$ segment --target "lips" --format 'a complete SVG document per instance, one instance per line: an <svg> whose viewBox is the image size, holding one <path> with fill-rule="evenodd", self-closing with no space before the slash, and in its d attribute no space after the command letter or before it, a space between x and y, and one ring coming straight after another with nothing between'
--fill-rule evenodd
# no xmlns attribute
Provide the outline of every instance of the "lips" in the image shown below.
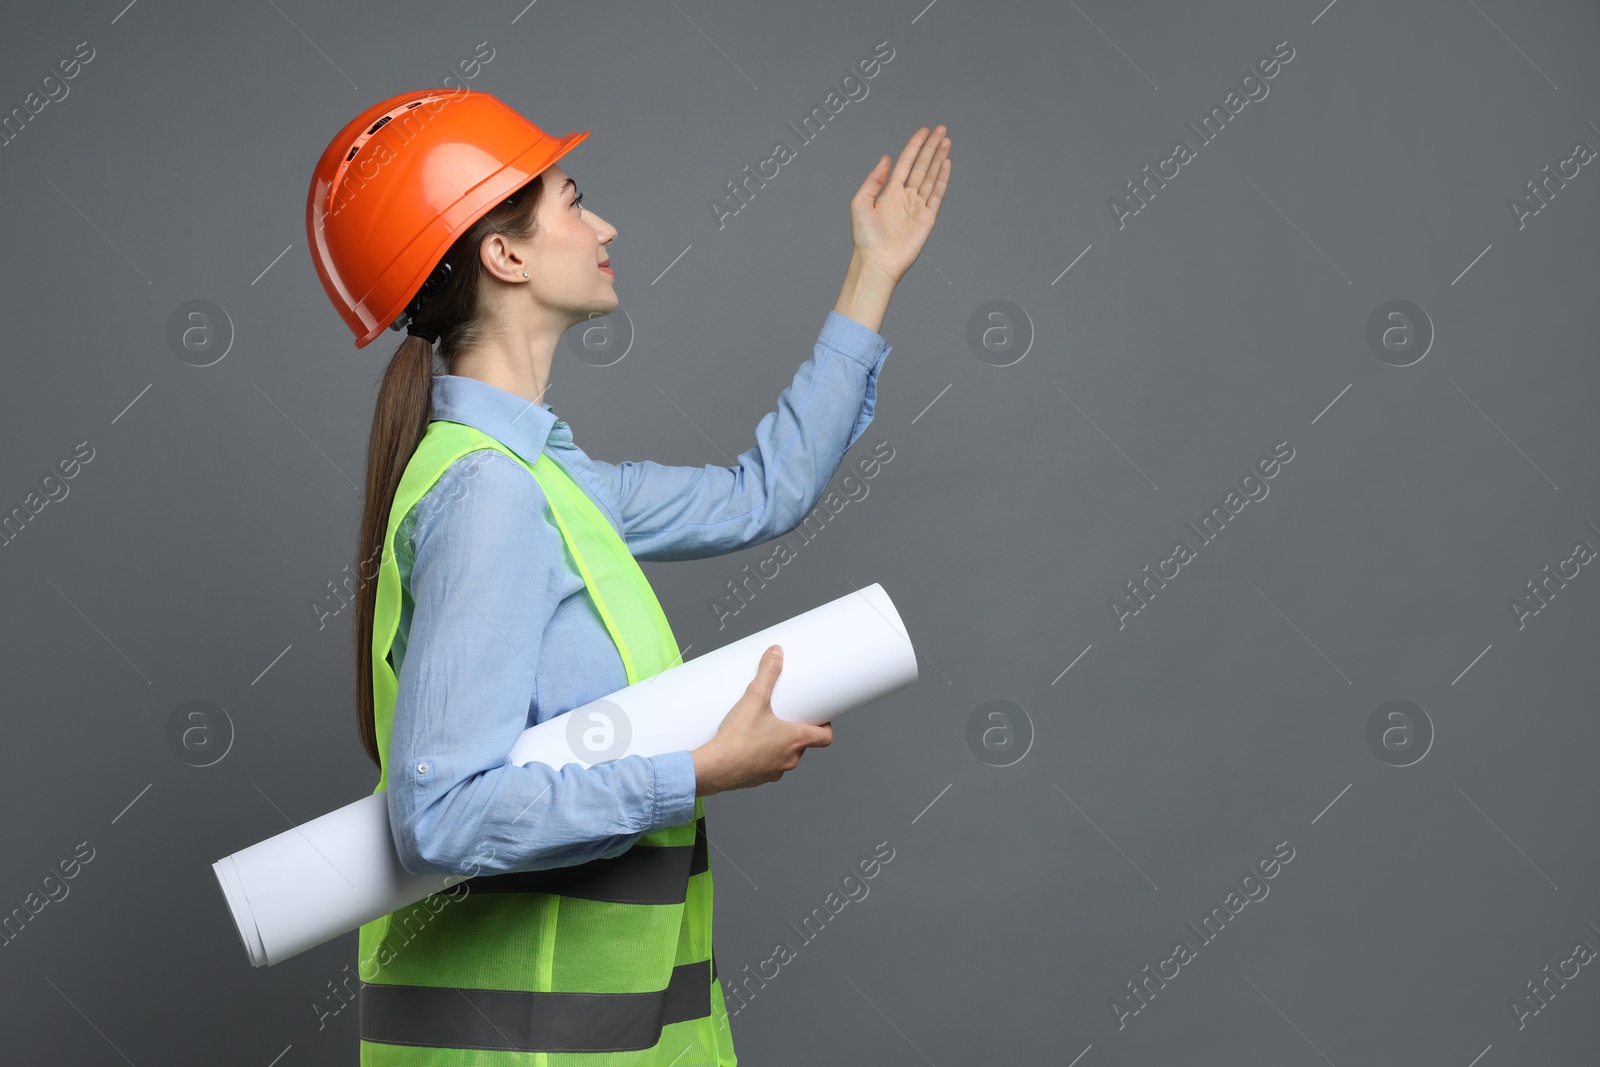
<svg viewBox="0 0 1600 1067"><path fill-rule="evenodd" d="M599 265L600 271L609 275L615 278L615 271L609 267L609 260Z"/></svg>

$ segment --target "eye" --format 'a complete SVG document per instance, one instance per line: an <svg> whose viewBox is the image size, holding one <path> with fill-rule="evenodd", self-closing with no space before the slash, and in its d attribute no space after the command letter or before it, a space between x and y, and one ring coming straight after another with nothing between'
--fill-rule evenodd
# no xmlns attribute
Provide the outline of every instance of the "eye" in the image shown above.
<svg viewBox="0 0 1600 1067"><path fill-rule="evenodd" d="M584 198L584 194L579 193L572 202L573 206L579 206ZM580 213L582 209L580 206Z"/></svg>

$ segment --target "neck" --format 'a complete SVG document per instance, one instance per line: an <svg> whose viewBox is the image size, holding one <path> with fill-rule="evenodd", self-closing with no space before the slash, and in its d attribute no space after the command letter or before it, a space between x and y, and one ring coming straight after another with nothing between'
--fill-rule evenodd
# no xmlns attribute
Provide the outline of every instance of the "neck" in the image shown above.
<svg viewBox="0 0 1600 1067"><path fill-rule="evenodd" d="M566 326L560 323L502 322L490 331L490 336L473 349L458 353L452 362L451 373L479 379L537 404L545 403L554 351Z"/></svg>

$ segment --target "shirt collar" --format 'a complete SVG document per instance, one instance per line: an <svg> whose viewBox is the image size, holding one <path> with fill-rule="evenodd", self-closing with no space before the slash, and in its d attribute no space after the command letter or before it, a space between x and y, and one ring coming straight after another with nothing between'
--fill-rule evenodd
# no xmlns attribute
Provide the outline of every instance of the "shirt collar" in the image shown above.
<svg viewBox="0 0 1600 1067"><path fill-rule="evenodd" d="M557 419L550 403L536 404L523 397L473 377L444 374L432 376L433 419L458 422L478 429L510 448L530 464L536 463L554 429L565 437L567 425Z"/></svg>

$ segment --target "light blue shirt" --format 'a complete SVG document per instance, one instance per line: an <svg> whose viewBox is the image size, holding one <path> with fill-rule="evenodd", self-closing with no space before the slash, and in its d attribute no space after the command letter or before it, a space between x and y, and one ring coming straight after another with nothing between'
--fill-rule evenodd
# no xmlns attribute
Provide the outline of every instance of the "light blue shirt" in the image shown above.
<svg viewBox="0 0 1600 1067"><path fill-rule="evenodd" d="M507 755L523 730L627 686L626 670L551 517L540 484L511 457L481 450L458 459L404 518L395 539L403 602L392 654L399 682L388 757L388 810L399 859L411 873L492 874L559 867L620 855L646 833L692 821L697 787L691 751L629 756L589 766L512 765ZM651 461L608 463L587 457L549 404L538 405L476 378L441 374L432 380L433 416L482 429L532 465L542 452L560 465L609 520L638 560L683 560L714 556L772 540L797 526L822 497L846 450L873 419L877 376L890 347L881 335L830 310L812 354L755 429L756 445L739 456L736 466L666 466Z"/></svg>

